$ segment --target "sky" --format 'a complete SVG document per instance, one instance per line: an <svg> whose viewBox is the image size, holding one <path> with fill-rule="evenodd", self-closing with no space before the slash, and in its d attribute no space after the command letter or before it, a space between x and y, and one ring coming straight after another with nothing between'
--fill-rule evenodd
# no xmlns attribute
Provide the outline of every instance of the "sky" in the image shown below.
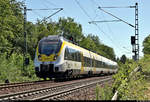
<svg viewBox="0 0 150 102"><path fill-rule="evenodd" d="M150 14L149 12L150 8L149 3L150 5L150 0L17 0L20 1L25 1L25 3L28 9L41 9L45 8L47 9L62 8L64 9L50 18L52 19L48 19L48 21L52 20L53 21L57 21L61 17L66 17L64 18L70 17L74 19L74 21L82 25L83 33L85 36L89 34L97 35L102 43L113 48L117 57L121 57L124 53L128 58L132 58L133 53L132 52L132 47L130 39L130 37L135 35L135 29L128 25L122 22L108 22L102 23L90 24L87 22L96 21L113 20L117 20L117 19L109 15L98 9L99 5L101 7L108 7L113 6L118 7L135 6L136 1L138 3L139 15L139 41L140 53L140 57L143 56L142 50L143 48L142 43L146 36L147 37L150 33L149 25L150 23L149 17L150 19ZM133 8L105 8L103 9L111 13L120 18L133 25L135 25L135 9ZM37 19L42 19L49 16L58 10L47 10L39 11L41 10L36 10L34 11L27 11L27 20L36 23Z"/></svg>

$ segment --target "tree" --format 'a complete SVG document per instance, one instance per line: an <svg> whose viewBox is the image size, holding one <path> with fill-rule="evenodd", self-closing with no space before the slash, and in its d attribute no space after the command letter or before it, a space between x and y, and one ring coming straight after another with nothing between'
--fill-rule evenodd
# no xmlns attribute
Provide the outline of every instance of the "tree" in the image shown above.
<svg viewBox="0 0 150 102"><path fill-rule="evenodd" d="M125 55L121 55L123 56L120 58L120 61L124 64L125 64L127 59Z"/></svg>
<svg viewBox="0 0 150 102"><path fill-rule="evenodd" d="M73 37L75 42L80 42L80 41L83 36L82 32L82 28L81 24L76 23L73 18L68 17L67 19L63 18L60 18L58 24L57 25L59 28L61 33L63 33L63 36L68 39L70 39L68 38L72 36Z"/></svg>
<svg viewBox="0 0 150 102"><path fill-rule="evenodd" d="M84 37L82 41L80 42L80 46L89 50L96 52L96 46L94 42L91 38L87 36L88 37Z"/></svg>
<svg viewBox="0 0 150 102"><path fill-rule="evenodd" d="M146 54L150 54L150 35L146 37L143 42L143 48L144 46L143 50L143 53Z"/></svg>
<svg viewBox="0 0 150 102"><path fill-rule="evenodd" d="M2 53L6 52L8 53L7 56L10 56L14 51L18 51L16 49L18 48L15 48L17 43L18 39L21 39L22 35L23 22L23 18L21 10L22 10L21 7L22 7L20 2L18 2L15 0L0 0L0 52Z"/></svg>
<svg viewBox="0 0 150 102"><path fill-rule="evenodd" d="M95 35L91 34L90 33L87 37L91 38L91 40L93 40L96 45L100 45L101 44L100 41L99 37Z"/></svg>
<svg viewBox="0 0 150 102"><path fill-rule="evenodd" d="M82 32L82 27L80 23L75 22L73 18L67 17L69 18L60 18L58 22L54 22L51 20L50 22L43 20L41 21L39 20L38 19L36 24L34 24L31 22L27 21L26 24L27 42L28 54L30 54L31 58L34 59L34 55L39 41L40 40L44 37L46 37L50 35L54 35L63 34L64 37L68 39L71 37L73 37L74 41L83 47L111 59L115 59L115 55L113 49L103 44L101 44L99 37L92 34L89 34L85 37L83 33ZM23 29L23 25L24 21L22 11L22 3L17 1L18 0L0 0L0 53L7 53L7 57L11 56L14 53L19 53L23 54L25 51L24 38Z"/></svg>

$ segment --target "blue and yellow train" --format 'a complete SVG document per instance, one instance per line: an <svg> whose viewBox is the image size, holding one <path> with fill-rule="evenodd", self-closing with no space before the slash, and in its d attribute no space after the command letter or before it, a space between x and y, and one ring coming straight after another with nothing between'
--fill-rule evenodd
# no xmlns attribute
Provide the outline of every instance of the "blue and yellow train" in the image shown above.
<svg viewBox="0 0 150 102"><path fill-rule="evenodd" d="M51 78L62 78L66 77L85 76L107 74L109 74L116 73L118 69L117 67L117 63L109 59L97 54L93 52L83 48L70 42L66 39L61 36L54 35L50 35L52 36L45 37L39 41L38 48L37 46L34 62L36 75L41 78L45 78L44 79L48 77Z"/></svg>

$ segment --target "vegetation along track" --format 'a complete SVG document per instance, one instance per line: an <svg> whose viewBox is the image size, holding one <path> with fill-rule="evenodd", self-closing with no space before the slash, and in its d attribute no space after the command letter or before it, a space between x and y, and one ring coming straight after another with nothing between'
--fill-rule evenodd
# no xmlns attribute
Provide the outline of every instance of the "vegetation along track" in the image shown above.
<svg viewBox="0 0 150 102"><path fill-rule="evenodd" d="M51 86L44 88L35 89L27 91L20 92L11 94L2 95L0 96L0 100L9 100L7 99L14 100L34 100L43 99L41 100L47 99L45 100L50 99L59 99L65 95L66 97L66 95L77 91L78 90L90 87L97 84L98 83L102 83L113 79L112 78L111 76L105 76L103 77L99 77L93 78L89 80L85 79L87 80L83 80L72 82L66 82L66 84Z"/></svg>

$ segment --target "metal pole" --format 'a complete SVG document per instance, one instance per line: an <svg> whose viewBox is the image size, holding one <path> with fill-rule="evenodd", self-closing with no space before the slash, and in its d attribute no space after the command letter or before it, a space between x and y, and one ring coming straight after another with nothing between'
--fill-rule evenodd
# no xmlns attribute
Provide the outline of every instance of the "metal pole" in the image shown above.
<svg viewBox="0 0 150 102"><path fill-rule="evenodd" d="M27 40L26 27L26 23L27 17L26 13L27 11L26 7L24 7L24 32L25 44L25 54L27 54Z"/></svg>
<svg viewBox="0 0 150 102"><path fill-rule="evenodd" d="M135 59L136 61L139 60L139 34L138 21L138 3L136 3L135 6Z"/></svg>
<svg viewBox="0 0 150 102"><path fill-rule="evenodd" d="M27 43L26 39L27 41L26 30L26 18L27 20L26 14L27 10L25 5L24 8L24 26L23 24L24 28L24 44L25 52L23 52L24 54L23 58L24 56L23 61L23 71L24 69L25 63L24 62L26 57L27 51ZM24 50L23 49L23 51L24 51Z"/></svg>

